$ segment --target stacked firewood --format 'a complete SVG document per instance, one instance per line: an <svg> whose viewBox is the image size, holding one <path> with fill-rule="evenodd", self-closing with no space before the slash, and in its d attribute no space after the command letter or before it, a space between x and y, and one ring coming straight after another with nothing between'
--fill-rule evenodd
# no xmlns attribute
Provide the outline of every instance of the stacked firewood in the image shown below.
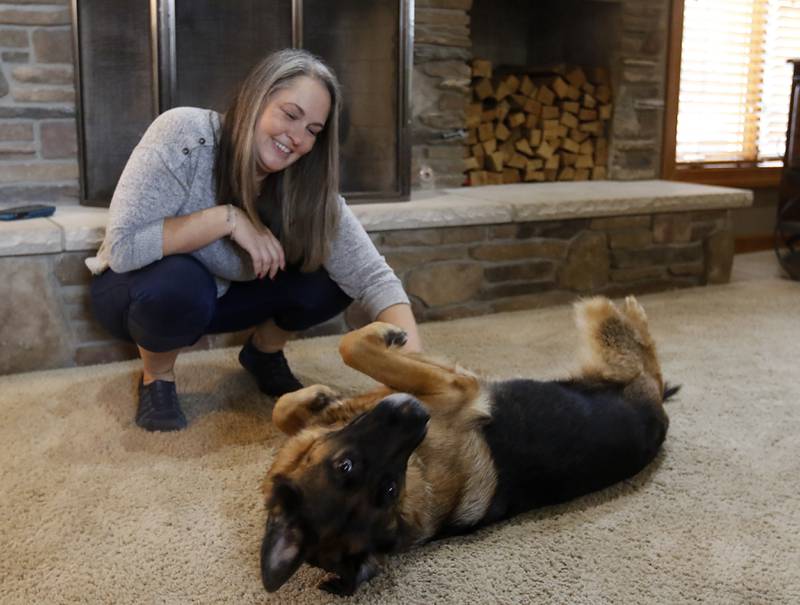
<svg viewBox="0 0 800 605"><path fill-rule="evenodd" d="M545 75L541 73L509 73L493 76L491 61L473 60L472 65L472 99L466 110L467 135L464 165L469 185L477 185L545 181L601 180L606 178L608 151L607 127L612 113L611 92L607 71L594 68L589 76L580 68L556 68Z"/></svg>

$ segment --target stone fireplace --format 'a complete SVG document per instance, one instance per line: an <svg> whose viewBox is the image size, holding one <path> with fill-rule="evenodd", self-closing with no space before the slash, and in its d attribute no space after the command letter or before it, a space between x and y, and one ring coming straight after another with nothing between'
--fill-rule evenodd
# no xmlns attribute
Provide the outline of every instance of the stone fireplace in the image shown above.
<svg viewBox="0 0 800 605"><path fill-rule="evenodd" d="M581 295L602 294L612 296L727 282L732 261L731 211L753 203L749 191L658 181L669 0L405 0L373 2L316 0L322 10L305 21L314 44L337 47L335 40L315 38L335 16L352 36L375 37L373 22L388 26L383 12L368 22L343 15L363 7L406 8L413 18L414 44L408 50L412 87L407 116L398 127L391 189L403 193L393 177L403 173L410 183L411 195L355 199L352 208L377 247L402 280L420 322L566 303ZM75 7L92 5L96 10L141 9L141 1L129 0L103 4L62 0L18 0L0 11L0 207L43 201L58 206L54 217L0 224L0 283L6 284L0 303L0 316L14 319L0 324L0 373L107 362L136 356L131 345L113 340L95 323L88 299L89 275L83 261L95 252L104 235L107 210L80 205L75 66L72 55ZM463 188L467 108L475 59L487 59L500 68L566 63L607 68L613 93L606 181L550 182ZM308 334L341 332L365 319L354 305L349 312ZM146 56L152 50L147 32L127 45L112 35L92 44L117 44ZM297 6L310 0L235 0L238 7ZM203 338L196 347L232 346L243 339L241 334ZM342 46L344 64L353 69L369 68L377 57L359 55L361 64L349 60ZM149 5L189 6L188 0L160 0ZM121 88L99 101L118 100L127 112ZM137 106L140 119L153 105ZM192 0L193 5L212 6L210 0ZM203 25L213 36L216 21ZM404 152L411 158L404 166L398 159ZM386 62L381 76L394 75ZM147 22L140 19L135 25L149 31ZM135 129L123 133L136 140ZM372 123L355 124L369 131Z"/></svg>

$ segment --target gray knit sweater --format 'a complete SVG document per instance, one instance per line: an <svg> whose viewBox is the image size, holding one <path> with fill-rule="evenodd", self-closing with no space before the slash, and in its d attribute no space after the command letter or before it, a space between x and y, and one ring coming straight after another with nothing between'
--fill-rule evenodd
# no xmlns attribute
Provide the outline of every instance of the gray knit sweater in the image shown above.
<svg viewBox="0 0 800 605"><path fill-rule="evenodd" d="M105 238L97 256L86 260L93 273L101 272L110 266L115 272L129 272L163 258L163 226L165 218L189 214L216 205L214 166L221 115L209 110L184 107L172 109L160 115L151 125L133 151L120 178L111 202ZM378 252L361 224L340 196L341 212L340 223L331 243L330 254L324 265L332 279L353 299L359 301L372 318L386 308L396 303L408 303L408 299L398 278ZM219 296L226 292L230 281L246 281L255 279L249 255L229 238L221 238L193 252L217 279Z"/></svg>

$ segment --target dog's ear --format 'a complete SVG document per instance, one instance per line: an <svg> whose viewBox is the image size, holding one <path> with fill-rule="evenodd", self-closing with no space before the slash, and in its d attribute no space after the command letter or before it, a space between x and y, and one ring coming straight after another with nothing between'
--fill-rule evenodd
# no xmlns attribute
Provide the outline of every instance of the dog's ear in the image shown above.
<svg viewBox="0 0 800 605"><path fill-rule="evenodd" d="M287 479L278 476L273 483L273 489L270 500L270 511L261 550L261 568L262 582L267 592L273 592L279 589L295 572L303 562L305 557L305 536L301 526L298 513L302 497L299 490Z"/></svg>

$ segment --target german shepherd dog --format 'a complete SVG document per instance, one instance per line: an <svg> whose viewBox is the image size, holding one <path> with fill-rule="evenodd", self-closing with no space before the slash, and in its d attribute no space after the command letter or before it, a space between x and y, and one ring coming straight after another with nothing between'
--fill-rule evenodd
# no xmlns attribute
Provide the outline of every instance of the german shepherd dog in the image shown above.
<svg viewBox="0 0 800 605"><path fill-rule="evenodd" d="M401 350L406 334L395 326L377 322L343 336L339 349L344 363L383 384L375 391L345 399L326 386L314 385L283 396L274 404L273 423L290 437L278 452L264 482L268 518L261 551L262 582L267 591L277 591L304 562L331 572L319 587L335 594L348 595L377 572L382 557L445 536L466 533L536 507L558 503L600 489L635 475L655 457L667 433L668 419L661 403L678 389L665 387L644 310L632 296L619 308L606 298L597 297L575 304L584 350L582 369L575 378L553 381L518 380L485 381L460 367Z"/></svg>

